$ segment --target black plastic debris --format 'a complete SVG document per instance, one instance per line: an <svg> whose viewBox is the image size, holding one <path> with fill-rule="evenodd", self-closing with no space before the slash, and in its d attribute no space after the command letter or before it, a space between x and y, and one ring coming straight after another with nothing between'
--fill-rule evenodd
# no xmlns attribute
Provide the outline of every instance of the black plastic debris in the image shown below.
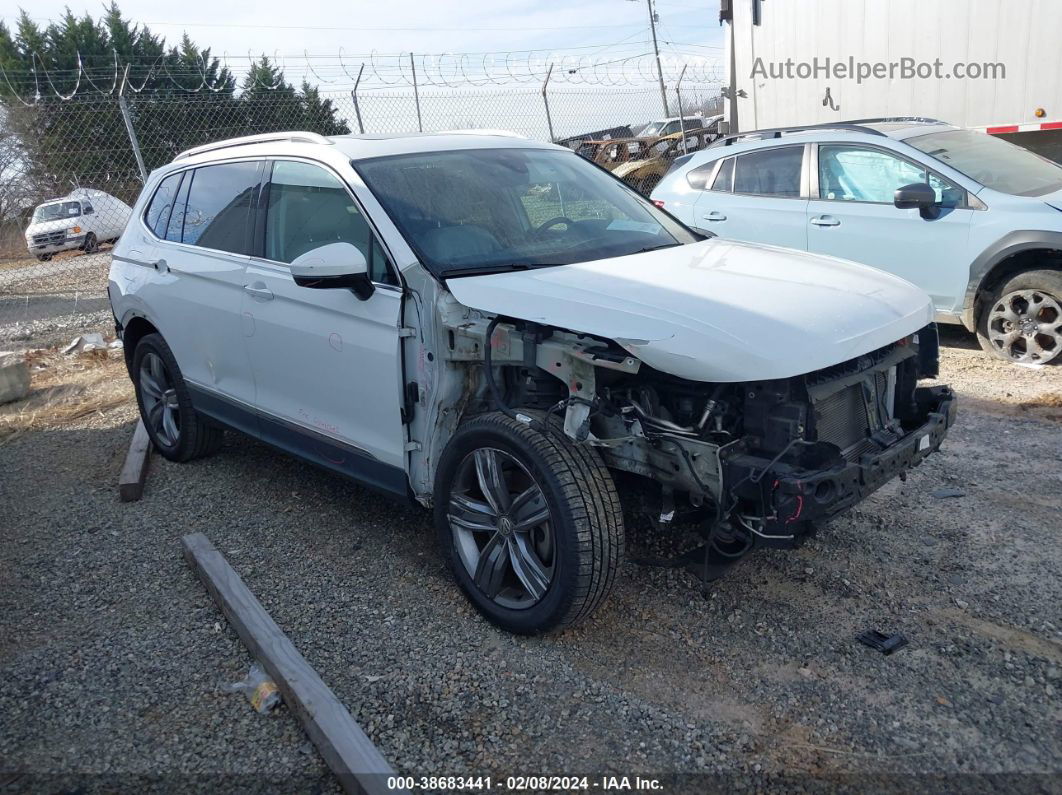
<svg viewBox="0 0 1062 795"><path fill-rule="evenodd" d="M895 651L905 646L908 642L905 636L899 633L891 635L887 635L876 630L868 630L856 636L857 640L867 646L879 651L885 655L890 655Z"/></svg>

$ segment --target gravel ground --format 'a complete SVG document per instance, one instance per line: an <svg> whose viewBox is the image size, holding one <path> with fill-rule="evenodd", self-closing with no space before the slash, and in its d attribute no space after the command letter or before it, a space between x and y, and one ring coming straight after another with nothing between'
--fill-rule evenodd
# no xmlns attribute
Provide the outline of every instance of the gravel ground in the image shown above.
<svg viewBox="0 0 1062 795"><path fill-rule="evenodd" d="M1056 791L1062 767L1062 545L1062 368L1024 369L992 362L952 333L942 375L962 396L961 417L940 454L829 524L799 551L759 551L704 594L685 572L627 565L611 599L591 622L558 636L535 640L508 636L482 621L461 597L437 558L426 513L397 505L232 433L218 456L182 466L154 458L143 502L119 504L115 485L135 416L131 405L55 429L35 431L0 446L0 579L0 765L17 789L131 786L147 775L160 787L333 791L337 786L287 708L259 717L240 695L219 693L218 683L241 679L251 660L181 558L179 537L198 530L210 537L398 771L404 774L602 774L664 776L667 791L777 787L866 788L873 775L876 788ZM854 634L871 627L906 634L911 645L887 658L854 642ZM961 498L934 498L940 488L961 488ZM629 534L635 547L647 541L637 524Z"/></svg>
<svg viewBox="0 0 1062 795"><path fill-rule="evenodd" d="M60 344L85 331L100 331L113 333L113 319L107 298L107 282L110 265L110 246L103 246L99 253L87 255L78 251L60 252L51 261L40 263L33 258L0 261L0 349L24 349L44 347Z"/></svg>

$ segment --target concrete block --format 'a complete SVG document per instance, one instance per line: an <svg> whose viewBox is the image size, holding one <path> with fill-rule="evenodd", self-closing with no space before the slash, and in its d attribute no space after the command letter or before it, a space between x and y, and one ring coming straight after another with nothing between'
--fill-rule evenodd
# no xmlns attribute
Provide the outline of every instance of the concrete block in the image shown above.
<svg viewBox="0 0 1062 795"><path fill-rule="evenodd" d="M16 354L0 352L0 405L24 398L28 394L30 387L30 375L28 366L24 358Z"/></svg>

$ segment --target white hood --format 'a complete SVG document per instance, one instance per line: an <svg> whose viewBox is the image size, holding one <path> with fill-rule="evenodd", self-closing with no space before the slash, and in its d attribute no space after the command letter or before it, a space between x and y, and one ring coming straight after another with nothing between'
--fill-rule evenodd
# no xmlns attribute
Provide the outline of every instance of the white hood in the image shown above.
<svg viewBox="0 0 1062 795"><path fill-rule="evenodd" d="M909 282L876 269L853 262L775 247L711 239L700 243L617 258L525 271L450 279L446 284L457 300L467 307L612 339L651 367L690 380L733 382L791 377L845 361L906 337L934 320L930 297Z"/></svg>

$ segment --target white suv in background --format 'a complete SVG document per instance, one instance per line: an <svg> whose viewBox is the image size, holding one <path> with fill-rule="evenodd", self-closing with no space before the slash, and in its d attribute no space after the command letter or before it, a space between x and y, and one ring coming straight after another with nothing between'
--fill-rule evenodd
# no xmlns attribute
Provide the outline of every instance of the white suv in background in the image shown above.
<svg viewBox="0 0 1062 795"><path fill-rule="evenodd" d="M878 267L909 280L931 294L939 322L960 323L976 333L984 349L1004 359L1025 364L1062 363L1062 166L994 137L924 118L866 120L801 128L756 131L727 137L688 158L680 158L652 193L653 201L693 228L728 239L766 243L835 256Z"/></svg>
<svg viewBox="0 0 1062 795"><path fill-rule="evenodd" d="M464 133L358 137L287 133L226 141L189 150L151 175L114 253L108 292L144 423L161 455L182 462L218 450L223 428L232 428L383 492L433 508L439 543L466 595L487 618L515 632L542 632L586 617L610 591L624 550L620 491L657 508L662 523L683 516L703 529L702 575L760 545L793 546L823 521L917 464L939 447L955 414L955 401L947 387L919 387L918 379L936 374L936 338L929 299L919 288L886 273L809 254L701 238L614 177L568 149L501 134Z"/></svg>

